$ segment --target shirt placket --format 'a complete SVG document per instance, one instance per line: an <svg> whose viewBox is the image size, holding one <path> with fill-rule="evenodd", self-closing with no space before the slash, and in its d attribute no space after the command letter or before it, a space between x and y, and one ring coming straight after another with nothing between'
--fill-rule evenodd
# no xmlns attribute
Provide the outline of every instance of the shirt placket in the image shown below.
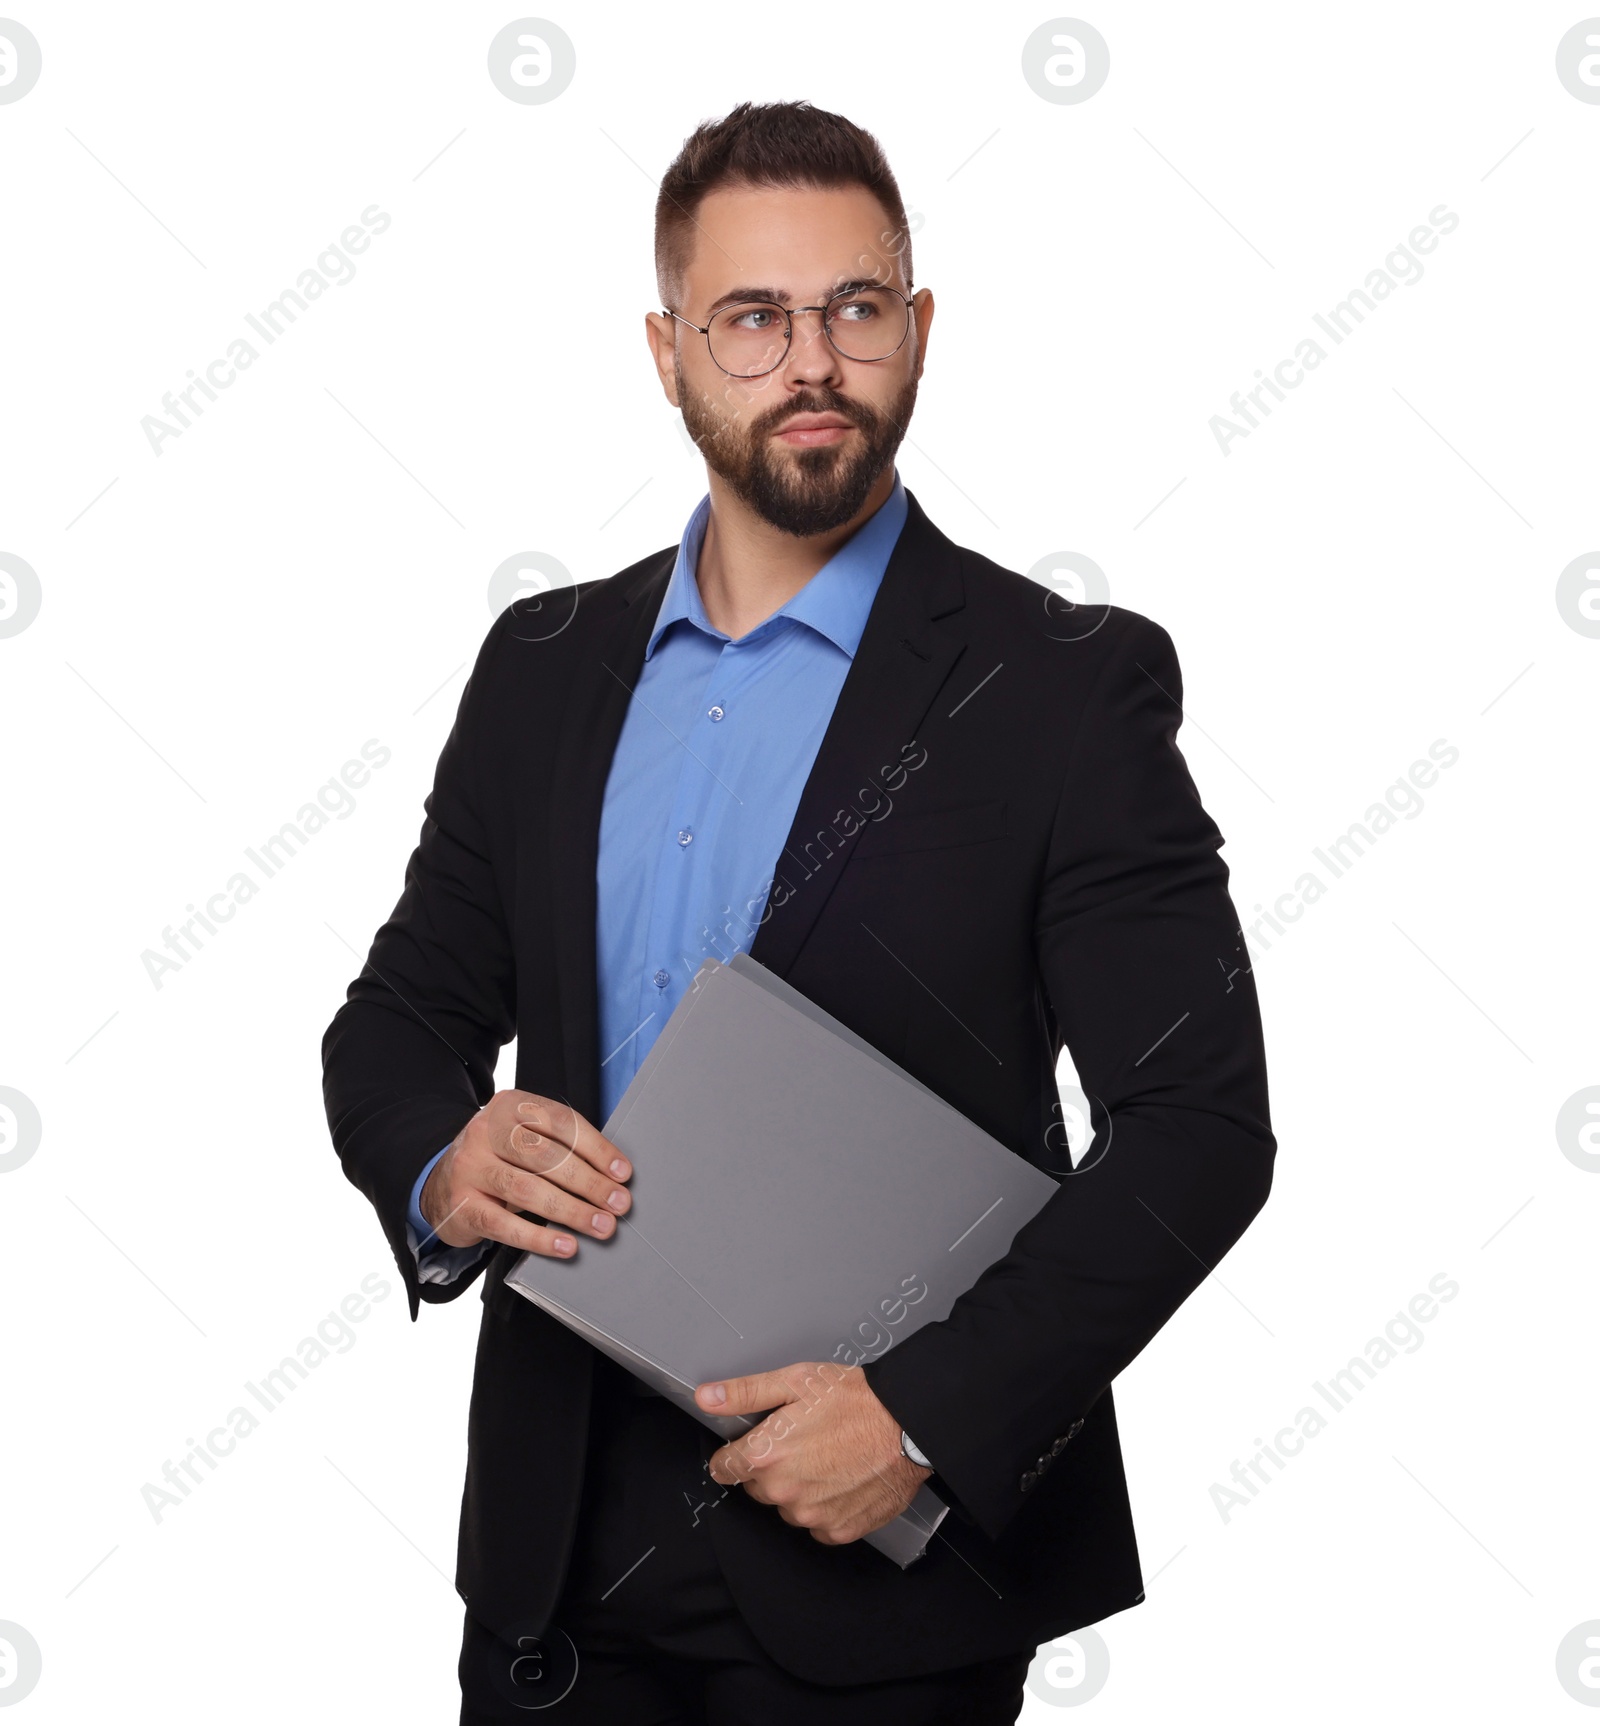
<svg viewBox="0 0 1600 1726"><path fill-rule="evenodd" d="M705 858L694 846L703 843L706 818L715 800L726 795L727 763L734 737L730 724L730 684L749 655L748 644L725 642L701 691L684 736L675 788L666 823L654 841L664 854L658 856L648 933L646 970L640 1019L653 1012L657 1015L656 1034L674 1001L686 988L690 978L682 973L680 939L685 922L684 909L705 886Z"/></svg>

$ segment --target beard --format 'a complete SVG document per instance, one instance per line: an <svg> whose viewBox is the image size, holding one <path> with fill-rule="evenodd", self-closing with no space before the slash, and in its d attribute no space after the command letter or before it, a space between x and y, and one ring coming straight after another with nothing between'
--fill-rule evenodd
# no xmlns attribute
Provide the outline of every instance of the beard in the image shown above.
<svg viewBox="0 0 1600 1726"><path fill-rule="evenodd" d="M707 464L749 508L774 527L799 538L830 532L853 519L899 448L917 397L917 380L914 374L884 411L824 387L795 392L747 421L718 416L706 397L686 387L680 364L676 378L685 426ZM785 451L773 443L771 434L797 414L837 414L857 428L859 436L834 445Z"/></svg>

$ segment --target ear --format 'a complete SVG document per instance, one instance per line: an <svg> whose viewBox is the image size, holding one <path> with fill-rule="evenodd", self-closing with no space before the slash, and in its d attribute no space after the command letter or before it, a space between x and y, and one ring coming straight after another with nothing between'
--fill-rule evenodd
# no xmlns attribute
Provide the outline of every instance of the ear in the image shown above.
<svg viewBox="0 0 1600 1726"><path fill-rule="evenodd" d="M681 406L678 398L675 361L676 349L676 321L665 313L647 313L645 319L646 337L664 394L674 409Z"/></svg>
<svg viewBox="0 0 1600 1726"><path fill-rule="evenodd" d="M926 361L927 344L934 312L934 300L930 289L922 288L913 292L912 309L917 335L917 356L916 377L920 381Z"/></svg>

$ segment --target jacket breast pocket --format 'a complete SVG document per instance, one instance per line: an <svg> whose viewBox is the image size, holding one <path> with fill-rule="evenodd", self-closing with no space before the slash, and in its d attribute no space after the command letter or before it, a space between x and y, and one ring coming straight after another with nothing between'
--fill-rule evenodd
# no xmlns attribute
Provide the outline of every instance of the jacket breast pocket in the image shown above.
<svg viewBox="0 0 1600 1726"><path fill-rule="evenodd" d="M941 809L905 811L893 807L879 820L866 823L856 842L856 857L902 856L911 853L993 842L1005 836L1005 800L989 799Z"/></svg>

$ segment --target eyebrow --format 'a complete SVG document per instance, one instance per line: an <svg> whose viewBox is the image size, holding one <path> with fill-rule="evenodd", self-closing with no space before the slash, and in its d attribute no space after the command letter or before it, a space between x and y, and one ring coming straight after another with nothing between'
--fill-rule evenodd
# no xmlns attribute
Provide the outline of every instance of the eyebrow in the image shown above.
<svg viewBox="0 0 1600 1726"><path fill-rule="evenodd" d="M741 286L730 290L708 306L706 314L708 318L727 306L748 301L763 301L787 306L785 291L776 287L766 286L747 287ZM843 282L834 287L824 299L843 293L890 285L870 278L858 278Z"/></svg>

